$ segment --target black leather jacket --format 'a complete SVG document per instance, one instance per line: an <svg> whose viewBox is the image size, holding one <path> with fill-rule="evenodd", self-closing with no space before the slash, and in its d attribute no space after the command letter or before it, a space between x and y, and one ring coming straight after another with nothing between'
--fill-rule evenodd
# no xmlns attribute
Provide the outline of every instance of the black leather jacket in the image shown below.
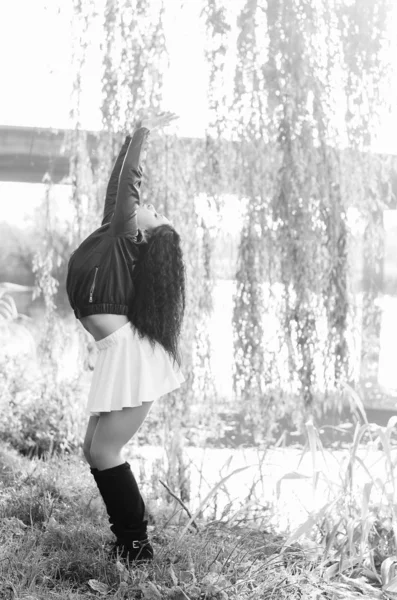
<svg viewBox="0 0 397 600"><path fill-rule="evenodd" d="M72 254L69 260L66 287L68 297L76 318L98 313L121 314L126 315L130 312L130 308L134 295L132 273L140 252L142 237L137 225L137 207L140 202L140 188L142 176L141 157L146 150L146 143L150 130L141 126L132 136L127 136L113 169L107 188L102 225L83 241Z"/></svg>

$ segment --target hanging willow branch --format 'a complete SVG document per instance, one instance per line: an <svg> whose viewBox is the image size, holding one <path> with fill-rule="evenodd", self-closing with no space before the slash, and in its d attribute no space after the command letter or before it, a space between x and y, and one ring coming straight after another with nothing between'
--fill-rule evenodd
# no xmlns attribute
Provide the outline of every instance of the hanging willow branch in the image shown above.
<svg viewBox="0 0 397 600"><path fill-rule="evenodd" d="M239 158L245 174L241 191L248 200L246 221L241 238L234 317L235 343L235 389L243 396L251 414L258 415L258 406L274 407L278 401L270 382L274 377L276 363L282 382L282 389L288 391L291 399L283 408L292 411L301 406L300 418L342 386L352 373L347 339L348 317L350 300L348 254L349 243L348 206L366 201L357 189L347 196L342 163L346 156L337 147L346 140L346 131L359 149L368 144L368 133L373 117L379 109L379 86L387 70L382 53L388 2L380 0L377 8L365 8L365 18L359 14L361 3L354 2L348 6L342 0L328 3L305 0L269 2L264 12L255 0L247 0L238 20L239 31L234 103L231 107L243 150ZM268 294L263 292L265 282L282 283L282 293L275 314L279 323L279 354L273 361L263 346L270 344L260 316L272 309ZM353 120L348 110L346 125L340 119L340 90L342 86L349 105L357 104ZM259 165L258 155L267 157L267 165ZM246 147L257 148L251 157ZM371 40L372 32L376 32L376 40ZM370 80L371 85L362 90Z"/></svg>
<svg viewBox="0 0 397 600"><path fill-rule="evenodd" d="M234 371L233 376L234 388L241 405L246 422L255 436L272 430L274 419L270 417L271 396L266 397L266 387L274 374L274 357L265 346L265 319L270 307L270 300L267 284L269 280L266 268L269 264L265 232L274 182L274 173L278 169L277 158L268 146L268 127L266 121L266 83L261 70L267 42L265 16L263 12L258 10L257 2L248 0L238 16L237 61L234 80L233 103L230 107L239 141L239 152L236 158L239 168L239 189L241 201L245 200L246 211L240 241L233 316L234 348Z"/></svg>
<svg viewBox="0 0 397 600"><path fill-rule="evenodd" d="M89 45L89 29L95 14L95 4L93 0L74 0L73 23L72 67L74 76L71 100L70 119L73 127L65 136L65 145L70 154L69 179L72 186L72 203L75 213L74 226L70 236L70 246L75 246L95 227L96 210L92 211L95 194L95 187L92 176L92 170L88 150L87 133L81 126L81 102L83 91L82 73L86 62L87 52ZM83 198L87 198L88 202L84 202Z"/></svg>
<svg viewBox="0 0 397 600"><path fill-rule="evenodd" d="M379 123L379 107L390 106L391 97L387 88L391 77L390 46L391 41L387 39L388 22L393 3L389 0L379 0L375 2L363 3L356 1L348 5L340 1L336 2L339 27L341 33L342 57L347 75L345 88L347 101L346 114L346 130L351 150L347 154L347 159L358 164L357 168L360 183L357 187L361 193L354 202L366 224L363 241L363 276L362 281L363 301L361 331L362 335L360 377L362 392L378 385L378 372L380 349L380 334L382 310L377 298L383 293L383 267L385 256L385 235L383 214L392 197L391 185L392 165L387 157L368 154L371 145L374 140Z"/></svg>

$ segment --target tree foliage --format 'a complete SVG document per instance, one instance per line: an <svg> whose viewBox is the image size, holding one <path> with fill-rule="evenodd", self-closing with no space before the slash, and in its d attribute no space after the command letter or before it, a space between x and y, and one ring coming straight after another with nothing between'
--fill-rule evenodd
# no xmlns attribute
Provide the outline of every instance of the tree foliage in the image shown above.
<svg viewBox="0 0 397 600"><path fill-rule="evenodd" d="M186 384L167 401L166 423L186 422L195 414L198 419L211 418L211 401L217 401L211 366L211 340L210 321L214 280L214 254L221 227L209 225L196 211L195 200L204 191L209 205L220 211L226 190L236 192L244 209L236 269L233 324L235 354L234 367L234 402L258 436L271 433L277 420L289 414L298 424L309 414L332 406L347 383L357 382L348 333L356 310L348 261L352 236L348 216L349 207L357 209L367 224L365 257L379 278L366 284L364 301L367 337L367 354L379 326L379 314L374 307L379 282L382 251L382 211L390 195L390 171L396 167L392 160L368 155L389 74L385 33L391 1L375 0L363 4L357 0L270 0L264 5L256 0L244 0L236 6L223 0L201 0L201 16L207 32L205 53L209 68L208 95L211 118L203 141L156 135L151 139L144 169L143 201L149 200L168 215L184 240L188 285L187 308L182 343ZM75 79L71 117L75 126L65 141L71 150L70 179L73 189L74 223L67 237L72 249L99 224L107 179L123 137L145 113L162 109L163 75L169 63L163 25L164 3L141 0L133 5L125 0L106 0L103 14L97 11L95 0L74 0L74 65ZM102 128L95 157L80 122L81 88L90 27L94 21L103 25ZM230 64L235 67L230 87Z"/></svg>
<svg viewBox="0 0 397 600"><path fill-rule="evenodd" d="M253 423L261 423L260 429L271 427L271 416L286 410L283 400L283 389L291 394L287 410L298 412L299 422L306 413L327 405L352 377L347 337L349 312L353 299L349 285L348 251L350 235L347 217L348 206L357 205L362 212L370 198L366 184L345 194L349 184L345 161L353 162L364 181L368 182L368 166L361 153L369 146L382 99L378 96L388 72L385 49L385 41L390 2L382 0L362 4L356 1L314 2L310 0L269 1L265 10L256 0L246 0L238 18L237 61L231 114L236 115L235 128L240 142L241 154L238 159L244 170L244 181L241 192L248 200L246 218L241 239L234 318L235 342L235 390L242 398ZM265 347L264 314L272 314L278 321L278 346L272 353ZM281 294L275 299L269 285L281 283ZM387 167L382 174L391 179ZM347 142L350 150L341 152Z"/></svg>

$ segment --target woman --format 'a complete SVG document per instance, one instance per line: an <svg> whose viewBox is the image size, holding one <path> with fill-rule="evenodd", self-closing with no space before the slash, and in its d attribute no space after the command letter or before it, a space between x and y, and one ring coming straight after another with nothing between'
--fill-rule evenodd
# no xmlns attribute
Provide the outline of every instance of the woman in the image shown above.
<svg viewBox="0 0 397 600"><path fill-rule="evenodd" d="M145 506L129 464L121 457L122 449L137 431L148 414L154 400L180 386L184 379L180 371L178 343L185 306L185 272L179 236L166 217L157 213L153 206L140 204L141 164L150 130L168 124L177 117L169 112L154 118L143 120L131 137L127 136L113 169L107 189L102 225L82 242L70 258L67 279L67 293L76 317L95 339L98 353L87 404L87 411L90 415L83 447L84 454L106 506L112 531L116 536L111 556L120 555L129 561L153 559L153 550L147 538L147 522L144 518Z"/></svg>

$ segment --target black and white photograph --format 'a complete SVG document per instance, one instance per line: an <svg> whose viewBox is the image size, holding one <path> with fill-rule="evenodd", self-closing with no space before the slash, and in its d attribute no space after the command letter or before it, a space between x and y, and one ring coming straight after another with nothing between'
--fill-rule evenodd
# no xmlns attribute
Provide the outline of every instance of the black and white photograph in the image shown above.
<svg viewBox="0 0 397 600"><path fill-rule="evenodd" d="M100 598L133 600L397 600L397 0L7 0L0 7L0 600L76 600Z"/></svg>

